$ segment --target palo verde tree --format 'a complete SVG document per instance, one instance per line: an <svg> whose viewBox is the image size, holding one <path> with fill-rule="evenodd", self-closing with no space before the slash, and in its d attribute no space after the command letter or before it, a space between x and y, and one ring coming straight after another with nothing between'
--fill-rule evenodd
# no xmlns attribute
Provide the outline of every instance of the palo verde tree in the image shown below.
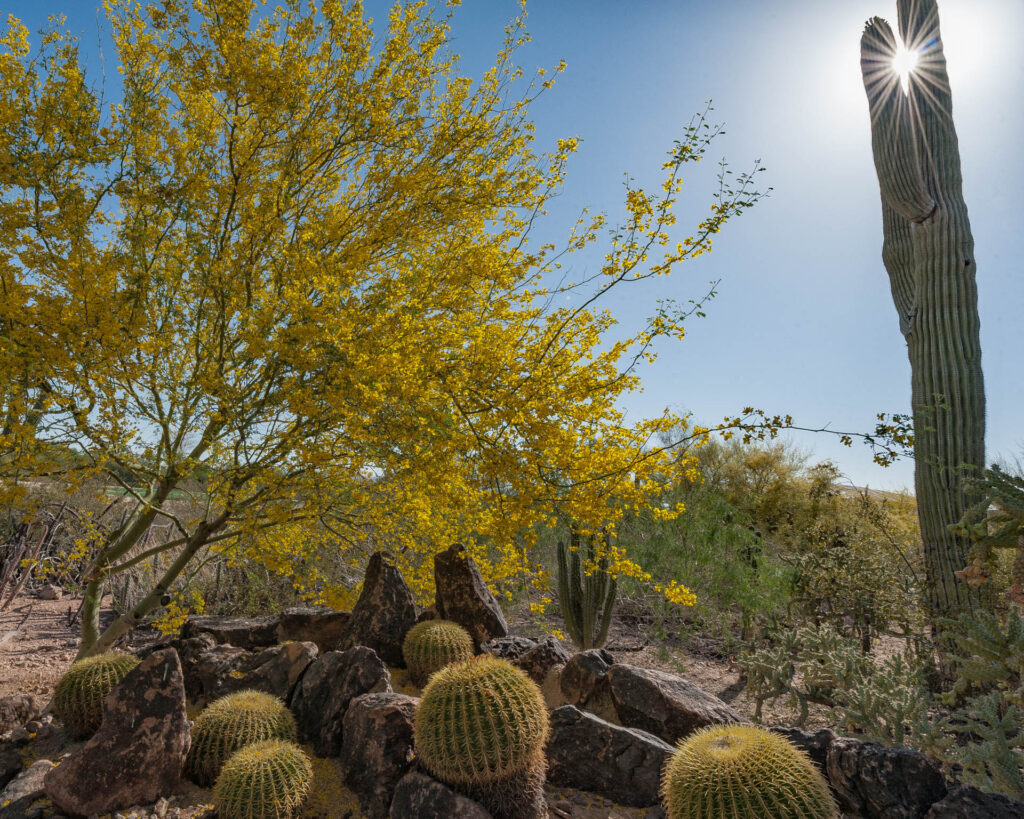
<svg viewBox="0 0 1024 819"><path fill-rule="evenodd" d="M985 406L973 240L963 195L958 143L953 121L950 90L935 0L896 0L902 49L888 23L877 17L868 22L861 41L861 67L870 108L873 154L881 191L884 236L883 257L912 370L912 403L916 494L927 577L927 597L934 617L953 616L971 604L971 589L954 575L965 566L969 543L949 530L970 506L965 481L984 467Z"/></svg>
<svg viewBox="0 0 1024 819"><path fill-rule="evenodd" d="M475 82L459 74L444 14L426 3L397 4L377 29L355 0L288 1L267 9L252 0L130 2L107 0L120 77L120 98L106 104L84 74L76 42L56 20L33 52L23 25L11 20L0 50L0 274L4 291L0 356L10 377L3 386L2 490L7 502L25 504L33 484L75 487L99 478L117 514L80 544L87 568L81 654L100 652L158 606L210 550L239 550L273 568L308 567L299 585L332 599L307 559L313 537L328 534L339 550L370 542L387 545L419 594L431 589L432 553L458 539L466 543L491 583L534 572L528 549L536 525L567 514L586 530L614 524L619 509L646 504L659 485L648 477L686 467L644 444L679 418L668 416L626 426L616 401L639 384L637 370L659 337L681 335L683 313L664 307L643 326L613 338L614 317L598 303L614 288L671 271L675 264L710 250L714 233L759 198L749 175L721 177L708 217L682 242L671 238L682 166L701 159L718 130L699 115L667 157L663 190L653 195L632 184L601 270L580 281L558 280L559 259L592 243L605 230L605 218L583 215L561 250L529 244L529 229L559 186L576 139L562 139L551 153L535 153L528 105L552 80L523 81L513 53L526 39L523 18L510 24L494 66ZM146 563L158 569L153 587L101 634L97 626L101 594L119 575ZM609 571L641 573L624 555L614 554ZM155 544L146 535L158 523L173 532ZM663 590L672 599L690 599L675 581Z"/></svg>

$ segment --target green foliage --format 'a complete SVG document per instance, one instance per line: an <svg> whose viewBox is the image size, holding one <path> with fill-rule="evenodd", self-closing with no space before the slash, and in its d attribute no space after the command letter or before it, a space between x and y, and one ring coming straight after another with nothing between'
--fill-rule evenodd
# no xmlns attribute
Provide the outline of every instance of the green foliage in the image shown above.
<svg viewBox="0 0 1024 819"><path fill-rule="evenodd" d="M617 579L609 575L608 544L607 533L603 534L603 543L598 544L594 535L584 537L573 527L570 533L570 542L568 546L561 540L557 544L558 567L558 591L560 608L571 639L582 651L605 645L617 591Z"/></svg>
<svg viewBox="0 0 1024 819"><path fill-rule="evenodd" d="M214 788L214 804L221 819L291 819L302 805L311 784L313 771L311 761L302 749L293 743L282 740L269 740L248 746L236 752L226 762Z"/></svg>
<svg viewBox="0 0 1024 819"><path fill-rule="evenodd" d="M974 698L952 720L954 730L968 739L966 744L955 749L953 760L962 766L967 781L985 790L1002 792L1024 800L1024 711L1001 692L994 691Z"/></svg>
<svg viewBox="0 0 1024 819"><path fill-rule="evenodd" d="M776 819L838 819L839 814L827 784L808 756L779 735L749 725L719 725L702 729L680 742L676 752L664 769L661 790L669 819L752 819L770 816Z"/></svg>
<svg viewBox="0 0 1024 819"><path fill-rule="evenodd" d="M427 620L412 627L407 634L403 644L403 655L413 683L423 686L430 675L451 663L465 661L473 657L473 645L471 636L463 627L454 622L443 620Z"/></svg>
<svg viewBox="0 0 1024 819"><path fill-rule="evenodd" d="M536 768L542 757L549 730L547 711L539 687L520 670L507 661L486 655L443 668L431 677L417 709L414 728L415 747L420 760L431 773L449 784L486 786L495 781L527 775Z"/></svg>
<svg viewBox="0 0 1024 819"><path fill-rule="evenodd" d="M293 741L297 740L297 729L294 717L281 700L269 694L251 690L246 690L225 696L211 703L195 720L191 733L192 741L185 767L186 773L201 785L207 786L213 784L228 758L241 749L254 744L274 739Z"/></svg>
<svg viewBox="0 0 1024 819"><path fill-rule="evenodd" d="M57 683L54 693L53 704L54 713L63 723L69 734L76 739L84 739L92 735L100 727L104 699L139 662L134 656L124 654L104 653L75 662Z"/></svg>

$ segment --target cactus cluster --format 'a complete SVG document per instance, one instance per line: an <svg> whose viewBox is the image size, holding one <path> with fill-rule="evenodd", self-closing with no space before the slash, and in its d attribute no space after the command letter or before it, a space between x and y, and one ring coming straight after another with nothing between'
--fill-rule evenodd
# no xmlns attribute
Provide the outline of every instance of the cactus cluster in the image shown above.
<svg viewBox="0 0 1024 819"><path fill-rule="evenodd" d="M292 742L281 740L269 740L248 746L234 753L224 765L214 790L214 801L218 816L224 819L291 819L302 804L310 787L313 771L311 761L302 749Z"/></svg>
<svg viewBox="0 0 1024 819"><path fill-rule="evenodd" d="M481 656L447 666L433 675L424 691L415 717L414 736L416 751L423 766L439 779L477 799L498 819L543 816L544 748L549 732L548 716L542 694L536 684L508 661L488 656Z"/></svg>
<svg viewBox="0 0 1024 819"><path fill-rule="evenodd" d="M669 819L740 819L770 817L776 819L838 819L839 814L826 782L806 754L778 735L754 726L738 724L712 726L696 732L681 742L663 772L662 794Z"/></svg>
<svg viewBox="0 0 1024 819"><path fill-rule="evenodd" d="M416 625L407 632L403 645L403 655L412 681L419 686L424 685L431 674L454 662L463 662L473 657L473 645L471 635L461 626L448 620L427 620Z"/></svg>
<svg viewBox="0 0 1024 819"><path fill-rule="evenodd" d="M264 692L246 690L225 696L211 703L196 719L191 733L192 741L185 767L188 774L200 785L208 786L214 783L226 761L236 752L251 745L274 739L294 742L297 738L297 726L292 714L280 699Z"/></svg>
<svg viewBox="0 0 1024 819"><path fill-rule="evenodd" d="M596 544L594 535L582 538L574 526L570 534L570 542L568 546L561 540L557 543L559 604L571 639L582 650L602 647L606 641L617 591L617 582L608 572L608 534L603 535L603 545Z"/></svg>
<svg viewBox="0 0 1024 819"><path fill-rule="evenodd" d="M86 739L99 729L102 720L103 700L139 662L134 656L114 653L104 653L76 661L57 683L53 699L53 709L55 714L63 723L68 733L75 739Z"/></svg>

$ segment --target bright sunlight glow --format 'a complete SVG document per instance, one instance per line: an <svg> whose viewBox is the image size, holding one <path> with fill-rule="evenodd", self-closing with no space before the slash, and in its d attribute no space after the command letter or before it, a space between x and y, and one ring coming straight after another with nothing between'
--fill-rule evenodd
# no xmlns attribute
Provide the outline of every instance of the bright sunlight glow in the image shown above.
<svg viewBox="0 0 1024 819"><path fill-rule="evenodd" d="M909 93L909 84L910 76L917 65L919 57L917 50L908 50L904 44L898 42L896 52L893 58L893 68L900 78L901 87L905 95Z"/></svg>

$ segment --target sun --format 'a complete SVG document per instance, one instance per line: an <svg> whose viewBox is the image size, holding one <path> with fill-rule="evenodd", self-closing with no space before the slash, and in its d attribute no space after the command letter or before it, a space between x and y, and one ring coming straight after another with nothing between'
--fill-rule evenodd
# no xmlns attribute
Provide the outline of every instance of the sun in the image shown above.
<svg viewBox="0 0 1024 819"><path fill-rule="evenodd" d="M897 42L896 52L893 58L892 65L893 69L899 77L901 87L905 95L909 93L909 85L910 77L917 65L919 60L919 54L918 50L907 49L905 45L901 42Z"/></svg>

